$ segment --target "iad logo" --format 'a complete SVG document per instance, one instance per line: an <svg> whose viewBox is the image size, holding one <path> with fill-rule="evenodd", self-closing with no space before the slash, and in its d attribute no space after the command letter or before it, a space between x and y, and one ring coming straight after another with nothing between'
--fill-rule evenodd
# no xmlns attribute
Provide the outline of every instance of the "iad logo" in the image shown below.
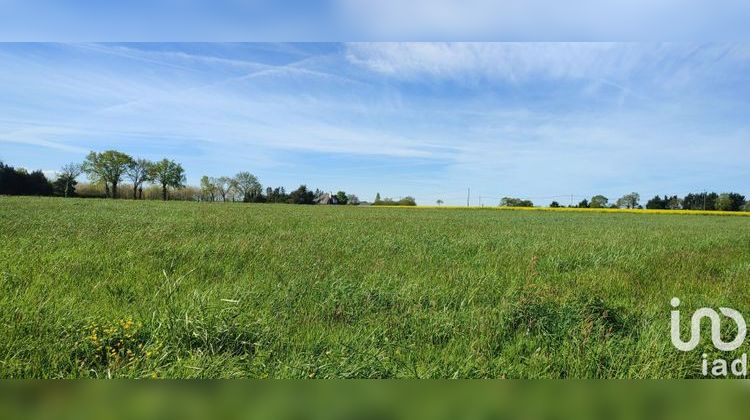
<svg viewBox="0 0 750 420"><path fill-rule="evenodd" d="M679 350L685 352L694 350L699 344L701 337L701 320L707 317L710 321L712 342L715 348L721 351L733 351L737 349L744 343L747 333L747 326L744 318L740 312L730 308L719 307L719 312L730 319L737 325L737 333L733 340L726 342L722 340L721 329L721 316L712 308L700 308L693 313L690 323L690 337L688 341L682 341L680 333L680 312L678 308L681 301L676 297L671 300L671 306L675 309L671 310L671 342ZM732 373L737 376L747 376L747 354L743 354L740 358L732 361L731 366ZM711 375L716 376L728 376L728 362L723 359L715 359L712 364ZM703 353L702 370L704 376L708 375L708 364L707 355Z"/></svg>
<svg viewBox="0 0 750 420"><path fill-rule="evenodd" d="M691 319L690 339L686 342L682 341L680 335L680 311L675 309L671 311L671 339L674 346L678 349L685 352L694 350L697 346L701 338L700 323L703 318L709 318L711 322L711 339L714 345L718 350L725 351L731 351L735 350L741 346L746 338L747 328L745 320L739 312L733 309L721 307L720 309L721 313L730 318L737 324L737 335L731 342L723 342L721 336L721 320L719 314L714 310L710 308L701 308L694 312ZM676 297L671 300L671 304L673 308L678 308L680 304L680 300Z"/></svg>

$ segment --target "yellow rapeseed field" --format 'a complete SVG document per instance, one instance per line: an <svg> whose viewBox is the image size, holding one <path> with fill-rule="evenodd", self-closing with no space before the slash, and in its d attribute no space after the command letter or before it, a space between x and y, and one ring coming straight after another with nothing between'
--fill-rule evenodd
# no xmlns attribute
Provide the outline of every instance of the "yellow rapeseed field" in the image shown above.
<svg viewBox="0 0 750 420"><path fill-rule="evenodd" d="M468 209L485 210L520 211L564 212L584 212L607 213L655 214L668 215L694 215L727 216L735 216L746 217L750 216L750 212L711 211L707 210L668 210L634 209L590 208L573 208L561 207L557 208L543 207L519 207L497 206L487 206L483 207L473 206L468 207L466 206L377 206L375 207L392 208L433 209L460 209L464 210Z"/></svg>

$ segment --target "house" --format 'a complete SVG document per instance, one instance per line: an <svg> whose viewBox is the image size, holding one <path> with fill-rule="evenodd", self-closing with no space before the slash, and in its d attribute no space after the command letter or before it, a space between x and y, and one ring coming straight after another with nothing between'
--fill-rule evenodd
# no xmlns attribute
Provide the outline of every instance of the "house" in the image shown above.
<svg viewBox="0 0 750 420"><path fill-rule="evenodd" d="M325 193L314 199L315 204L325 204L334 205L338 204L338 198L334 195L331 193Z"/></svg>

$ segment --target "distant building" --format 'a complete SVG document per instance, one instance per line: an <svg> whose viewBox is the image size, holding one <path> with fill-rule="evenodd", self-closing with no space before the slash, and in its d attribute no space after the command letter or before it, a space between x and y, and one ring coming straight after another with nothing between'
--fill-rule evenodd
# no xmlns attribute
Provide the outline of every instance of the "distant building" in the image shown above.
<svg viewBox="0 0 750 420"><path fill-rule="evenodd" d="M324 193L315 199L314 202L315 204L334 205L338 204L338 198L334 195L330 193Z"/></svg>

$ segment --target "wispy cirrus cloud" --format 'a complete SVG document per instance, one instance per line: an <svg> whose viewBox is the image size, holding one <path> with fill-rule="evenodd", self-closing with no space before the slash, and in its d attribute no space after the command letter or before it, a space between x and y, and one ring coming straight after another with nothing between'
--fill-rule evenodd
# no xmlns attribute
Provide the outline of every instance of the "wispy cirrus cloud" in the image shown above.
<svg viewBox="0 0 750 420"><path fill-rule="evenodd" d="M425 76L440 79L482 79L490 81L520 82L543 79L558 80L600 79L625 80L640 76L653 79L677 78L688 73L704 72L720 66L747 65L750 49L746 44L701 45L685 43L681 44L585 43L459 43L347 43L347 57L352 63L382 74L403 79L418 79Z"/></svg>

